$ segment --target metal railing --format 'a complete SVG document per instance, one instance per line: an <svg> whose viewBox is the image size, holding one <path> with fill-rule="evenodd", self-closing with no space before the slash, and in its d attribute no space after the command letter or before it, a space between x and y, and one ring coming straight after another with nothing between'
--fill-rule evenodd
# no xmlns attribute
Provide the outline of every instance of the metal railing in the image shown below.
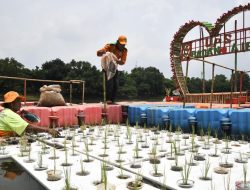
<svg viewBox="0 0 250 190"><path fill-rule="evenodd" d="M231 92L227 92L213 93L212 100L213 103L218 103L223 104L232 102L233 99L238 98L239 102L241 97L245 97L247 101L247 92L243 91L245 92L232 92L232 95ZM186 102L193 103L207 103L211 102L211 93L193 93L191 94L186 94ZM232 97L232 101L231 99Z"/></svg>
<svg viewBox="0 0 250 190"><path fill-rule="evenodd" d="M36 79L25 78L17 77L12 77L4 76L0 76L0 78L5 79L20 80L24 82L24 89L23 87L24 91L23 94L26 98L27 94L27 81L39 82L54 83L62 83L66 84L65 83L70 85L70 104L72 104L72 86L73 84L77 84L82 85L82 100L81 102L83 105L84 101L85 85L85 81L79 80L71 80L67 81L57 80L52 80ZM25 103L26 105L26 101L25 99Z"/></svg>

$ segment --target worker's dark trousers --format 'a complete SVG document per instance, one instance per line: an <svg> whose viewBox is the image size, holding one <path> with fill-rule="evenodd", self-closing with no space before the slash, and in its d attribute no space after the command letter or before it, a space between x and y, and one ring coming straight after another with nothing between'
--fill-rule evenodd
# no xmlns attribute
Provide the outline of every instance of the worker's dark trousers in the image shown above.
<svg viewBox="0 0 250 190"><path fill-rule="evenodd" d="M115 102L116 97L118 88L118 70L117 70L115 75L114 76L114 77L109 80L108 81L106 76L106 94L107 92L106 97L107 101L110 101Z"/></svg>

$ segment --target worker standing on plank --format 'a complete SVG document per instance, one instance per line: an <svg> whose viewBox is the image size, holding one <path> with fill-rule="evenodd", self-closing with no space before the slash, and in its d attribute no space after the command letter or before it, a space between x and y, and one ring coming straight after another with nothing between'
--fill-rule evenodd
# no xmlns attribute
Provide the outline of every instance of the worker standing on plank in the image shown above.
<svg viewBox="0 0 250 190"><path fill-rule="evenodd" d="M126 61L127 55L127 51L128 51L125 46L127 44L127 40L126 36L123 35L119 36L116 42L117 43L111 43L107 44L101 49L97 51L97 56L103 56L103 60L107 61L104 67L102 63L103 72L105 72L106 84L107 100L107 104L111 104L115 103L118 87L118 75L117 64L120 65L124 65Z"/></svg>

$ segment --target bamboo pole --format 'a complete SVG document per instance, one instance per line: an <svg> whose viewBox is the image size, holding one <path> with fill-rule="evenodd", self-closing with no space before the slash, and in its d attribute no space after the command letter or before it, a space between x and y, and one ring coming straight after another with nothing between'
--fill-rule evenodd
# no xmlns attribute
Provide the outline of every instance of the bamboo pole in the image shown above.
<svg viewBox="0 0 250 190"><path fill-rule="evenodd" d="M26 100L27 98L26 99L27 93L27 88L26 90L27 86L27 82L28 81L24 80L24 98L25 96L24 104L26 107Z"/></svg>
<svg viewBox="0 0 250 190"><path fill-rule="evenodd" d="M213 97L214 83L214 72L215 66L213 63L212 68L212 78L211 89L210 102L210 108L212 108Z"/></svg>
<svg viewBox="0 0 250 190"><path fill-rule="evenodd" d="M70 105L72 105L72 83L70 83Z"/></svg>
<svg viewBox="0 0 250 190"><path fill-rule="evenodd" d="M106 74L107 73L103 72L103 92L104 106L104 111L106 114L106 106L107 108L106 101Z"/></svg>
<svg viewBox="0 0 250 190"><path fill-rule="evenodd" d="M85 96L84 98L85 88L85 83L86 82L82 81L82 104L84 104L84 100Z"/></svg>

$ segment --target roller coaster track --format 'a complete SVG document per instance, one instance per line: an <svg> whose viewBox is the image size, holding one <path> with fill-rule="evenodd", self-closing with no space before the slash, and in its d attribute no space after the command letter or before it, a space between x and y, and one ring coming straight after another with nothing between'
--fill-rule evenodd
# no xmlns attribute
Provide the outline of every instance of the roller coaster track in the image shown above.
<svg viewBox="0 0 250 190"><path fill-rule="evenodd" d="M190 31L197 26L199 26L204 27L211 37L216 36L217 36L223 27L225 23L237 14L245 11L250 10L250 2L248 5L236 7L226 13L225 13L218 19L214 25L211 24L206 22L193 21L193 20L189 21L179 28L179 31L175 34L173 39L170 45L170 58L173 75L173 78L176 84L176 88L180 88L181 93L184 95L189 94L189 92L186 83L185 77L183 73L181 61L181 46L183 42L183 40L189 31Z"/></svg>

